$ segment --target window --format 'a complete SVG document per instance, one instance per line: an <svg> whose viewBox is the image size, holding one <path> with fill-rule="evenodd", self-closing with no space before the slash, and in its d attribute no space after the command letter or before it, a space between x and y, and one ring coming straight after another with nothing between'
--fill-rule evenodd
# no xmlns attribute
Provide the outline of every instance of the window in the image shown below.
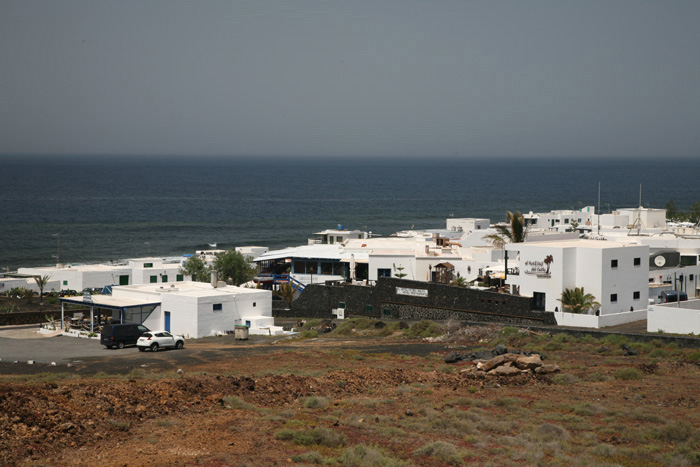
<svg viewBox="0 0 700 467"><path fill-rule="evenodd" d="M300 274L317 274L317 261L294 261L293 265L295 273Z"/></svg>
<svg viewBox="0 0 700 467"><path fill-rule="evenodd" d="M222 309L222 304L220 303L216 303L214 304L213 305L213 311L221 311Z"/></svg>
<svg viewBox="0 0 700 467"><path fill-rule="evenodd" d="M179 281L184 281L184 276L182 274L178 274L176 277L176 281L181 282Z"/></svg>
<svg viewBox="0 0 700 467"><path fill-rule="evenodd" d="M391 269L389 268L378 268L377 271L377 276L378 278L383 277L391 277Z"/></svg>
<svg viewBox="0 0 700 467"><path fill-rule="evenodd" d="M569 224L569 220L567 217L565 220L565 224Z"/></svg>
<svg viewBox="0 0 700 467"><path fill-rule="evenodd" d="M640 292L638 291L634 291L633 294L633 299L637 300L640 299Z"/></svg>
<svg viewBox="0 0 700 467"><path fill-rule="evenodd" d="M617 268L618 266L618 261L617 259L613 259L612 261L611 259L611 268Z"/></svg>
<svg viewBox="0 0 700 467"><path fill-rule="evenodd" d="M346 307L346 303L344 302L339 302L338 308L345 309Z"/></svg>
<svg viewBox="0 0 700 467"><path fill-rule="evenodd" d="M150 277L150 283L157 283L157 276L153 275L151 276Z"/></svg>
<svg viewBox="0 0 700 467"><path fill-rule="evenodd" d="M333 273L333 263L329 262L321 262L321 274L324 275L332 275Z"/></svg>
<svg viewBox="0 0 700 467"><path fill-rule="evenodd" d="M372 313L373 311L373 305L368 305L366 306L366 310L368 313Z"/></svg>
<svg viewBox="0 0 700 467"><path fill-rule="evenodd" d="M336 275L343 276L344 274L344 267L343 263L338 263L340 262L336 263L333 263L333 274Z"/></svg>
<svg viewBox="0 0 700 467"><path fill-rule="evenodd" d="M334 244L334 238L333 236L329 236L329 242L330 244Z"/></svg>
<svg viewBox="0 0 700 467"><path fill-rule="evenodd" d="M693 281L694 280L694 276L693 274L689 274L689 278L688 279L689 281Z"/></svg>
<svg viewBox="0 0 700 467"><path fill-rule="evenodd" d="M637 257L635 257L633 262L634 266L640 266L641 264L641 258Z"/></svg>
<svg viewBox="0 0 700 467"><path fill-rule="evenodd" d="M253 307L256 307L256 302L253 302Z"/></svg>
<svg viewBox="0 0 700 467"><path fill-rule="evenodd" d="M341 236L337 236L336 239L337 243L342 243L342 238Z"/></svg>
<svg viewBox="0 0 700 467"><path fill-rule="evenodd" d="M153 267L153 263L144 263L143 267L146 268L151 268Z"/></svg>
<svg viewBox="0 0 700 467"><path fill-rule="evenodd" d="M685 255L686 256L681 256L681 266L684 266L697 265L697 258L695 255L691 256Z"/></svg>
<svg viewBox="0 0 700 467"><path fill-rule="evenodd" d="M617 302L617 294L611 294L610 299L611 302L613 303Z"/></svg>
<svg viewBox="0 0 700 467"><path fill-rule="evenodd" d="M67 280L63 280L63 285L66 286L68 285L68 281Z"/></svg>
<svg viewBox="0 0 700 467"><path fill-rule="evenodd" d="M164 283L168 281L168 276L166 275L162 275L161 280Z"/></svg>

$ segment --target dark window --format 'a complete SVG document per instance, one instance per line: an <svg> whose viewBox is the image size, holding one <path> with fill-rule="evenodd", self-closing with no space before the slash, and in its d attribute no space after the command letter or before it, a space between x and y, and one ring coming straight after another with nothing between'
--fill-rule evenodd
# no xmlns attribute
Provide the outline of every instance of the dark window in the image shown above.
<svg viewBox="0 0 700 467"><path fill-rule="evenodd" d="M155 275L151 276L150 277L150 283L157 283L157 276L153 276Z"/></svg>
<svg viewBox="0 0 700 467"><path fill-rule="evenodd" d="M143 267L146 268L151 268L153 267L153 263L144 263Z"/></svg>
<svg viewBox="0 0 700 467"><path fill-rule="evenodd" d="M222 309L222 304L220 303L216 303L214 304L213 305L213 311L221 311Z"/></svg>
<svg viewBox="0 0 700 467"><path fill-rule="evenodd" d="M697 257L693 255L694 256L689 256L685 255L687 256L681 256L681 265L684 266L697 265Z"/></svg>
<svg viewBox="0 0 700 467"><path fill-rule="evenodd" d="M63 280L63 285L66 286L68 285L68 281L67 280Z"/></svg>
<svg viewBox="0 0 700 467"><path fill-rule="evenodd" d="M565 220L565 224L569 224L569 220L567 217Z"/></svg>
<svg viewBox="0 0 700 467"><path fill-rule="evenodd" d="M256 302L253 302L253 307L256 307Z"/></svg>
<svg viewBox="0 0 700 467"><path fill-rule="evenodd" d="M176 277L176 281L182 281L184 280L184 276L182 274L178 274Z"/></svg>
<svg viewBox="0 0 700 467"><path fill-rule="evenodd" d="M693 281L694 280L694 276L693 274L689 274L689 281Z"/></svg>
<svg viewBox="0 0 700 467"><path fill-rule="evenodd" d="M168 281L168 276L166 275L162 275L161 280L164 283Z"/></svg>
<svg viewBox="0 0 700 467"><path fill-rule="evenodd" d="M617 294L611 294L610 299L610 301L614 303L615 302L617 302Z"/></svg>
<svg viewBox="0 0 700 467"><path fill-rule="evenodd" d="M634 257L634 266L640 266L641 264L641 258L636 257L635 259Z"/></svg>
<svg viewBox="0 0 700 467"><path fill-rule="evenodd" d="M384 269L380 268L377 271L377 277L391 277L391 269L389 268Z"/></svg>
<svg viewBox="0 0 700 467"><path fill-rule="evenodd" d="M338 308L345 309L346 307L346 303L344 302L339 302Z"/></svg>
<svg viewBox="0 0 700 467"><path fill-rule="evenodd" d="M617 268L618 266L618 261L617 259L613 259L612 261L611 259L611 268Z"/></svg>
<svg viewBox="0 0 700 467"><path fill-rule="evenodd" d="M333 273L333 263L329 262L321 262L321 274L326 275L332 275Z"/></svg>
<svg viewBox="0 0 700 467"><path fill-rule="evenodd" d="M640 293L639 291L635 291L634 293L633 291L633 299L638 300L636 299L640 299Z"/></svg>
<svg viewBox="0 0 700 467"><path fill-rule="evenodd" d="M333 274L341 276L344 275L344 267L343 263L338 263L333 263Z"/></svg>
<svg viewBox="0 0 700 467"><path fill-rule="evenodd" d="M366 310L368 313L372 313L373 311L373 307L372 305L368 305L366 306Z"/></svg>

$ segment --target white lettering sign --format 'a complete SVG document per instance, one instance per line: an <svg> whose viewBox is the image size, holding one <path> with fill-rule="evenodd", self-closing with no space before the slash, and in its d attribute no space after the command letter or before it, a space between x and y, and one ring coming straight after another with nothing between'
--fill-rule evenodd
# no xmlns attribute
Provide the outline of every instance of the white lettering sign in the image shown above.
<svg viewBox="0 0 700 467"><path fill-rule="evenodd" d="M405 288L397 287L396 290L396 294L401 295L415 296L422 297L428 297L428 290L426 289L419 289Z"/></svg>

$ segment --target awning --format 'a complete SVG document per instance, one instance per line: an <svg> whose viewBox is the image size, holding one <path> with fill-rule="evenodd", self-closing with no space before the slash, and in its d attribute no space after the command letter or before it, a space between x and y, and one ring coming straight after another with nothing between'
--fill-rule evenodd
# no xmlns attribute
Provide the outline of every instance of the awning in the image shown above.
<svg viewBox="0 0 700 467"><path fill-rule="evenodd" d="M60 298L60 302L88 307L92 306L95 307L121 310L130 308L150 306L159 306L162 302L145 302L136 300L117 298L107 295L93 295L91 300L83 300L82 297L70 297Z"/></svg>

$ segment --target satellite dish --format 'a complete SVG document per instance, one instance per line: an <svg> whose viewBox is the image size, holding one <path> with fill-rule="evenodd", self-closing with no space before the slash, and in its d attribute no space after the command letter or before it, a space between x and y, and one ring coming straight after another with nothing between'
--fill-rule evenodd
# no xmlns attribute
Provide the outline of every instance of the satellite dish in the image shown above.
<svg viewBox="0 0 700 467"><path fill-rule="evenodd" d="M655 257L654 262L657 267L661 267L665 265L666 261L666 259L661 255Z"/></svg>

